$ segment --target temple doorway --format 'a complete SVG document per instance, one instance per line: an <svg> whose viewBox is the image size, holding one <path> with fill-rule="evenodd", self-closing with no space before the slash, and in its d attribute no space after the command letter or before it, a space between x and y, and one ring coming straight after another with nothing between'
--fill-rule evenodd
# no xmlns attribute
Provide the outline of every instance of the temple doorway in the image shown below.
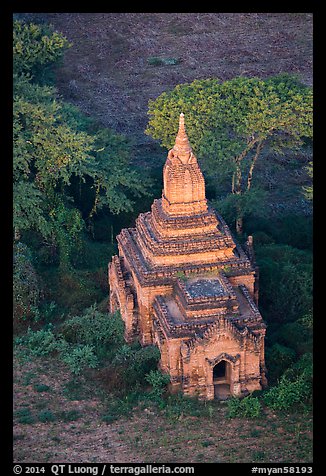
<svg viewBox="0 0 326 476"><path fill-rule="evenodd" d="M223 359L213 367L213 374L214 394L214 398L219 400L223 400L227 399L230 395L230 384L231 372L230 363L224 360Z"/></svg>

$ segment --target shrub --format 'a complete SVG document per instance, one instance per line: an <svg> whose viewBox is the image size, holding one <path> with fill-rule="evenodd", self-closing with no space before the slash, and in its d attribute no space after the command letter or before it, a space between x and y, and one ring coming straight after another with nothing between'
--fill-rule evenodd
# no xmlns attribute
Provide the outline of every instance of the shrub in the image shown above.
<svg viewBox="0 0 326 476"><path fill-rule="evenodd" d="M115 421L120 417L117 415L111 415L107 414L109 415L103 415L101 419L104 422L108 424L113 422Z"/></svg>
<svg viewBox="0 0 326 476"><path fill-rule="evenodd" d="M87 344L86 345L74 346L68 347L62 356L62 360L67 364L70 370L73 374L78 375L86 368L96 368L98 364L98 360L94 352L94 347Z"/></svg>
<svg viewBox="0 0 326 476"><path fill-rule="evenodd" d="M275 410L287 410L294 409L297 407L306 408L310 401L312 393L312 383L302 376L295 380L291 381L283 375L278 385L269 389L263 396L264 403Z"/></svg>
<svg viewBox="0 0 326 476"><path fill-rule="evenodd" d="M48 410L44 410L39 413L38 416L39 421L44 423L49 422L55 421L56 419L55 415L50 411Z"/></svg>
<svg viewBox="0 0 326 476"><path fill-rule="evenodd" d="M287 369L282 376L278 385L267 390L264 394L263 398L266 405L276 410L292 410L300 408L304 410L308 408L312 402L312 394L313 360L312 353L306 353L296 362Z"/></svg>
<svg viewBox="0 0 326 476"><path fill-rule="evenodd" d="M111 347L115 347L124 342L123 335L124 327L123 322L118 313L113 314L101 313L96 308L96 303L85 310L82 315L69 318L61 327L61 331L64 337L69 343L78 344L82 344L92 346L97 357L101 357L105 355L107 350Z"/></svg>
<svg viewBox="0 0 326 476"><path fill-rule="evenodd" d="M292 349L299 355L301 355L308 351L312 350L312 330L306 327L303 321L299 319L294 322L286 323L281 326L279 326L277 330L272 336L273 341L277 342L282 345Z"/></svg>
<svg viewBox="0 0 326 476"><path fill-rule="evenodd" d="M313 375L313 357L312 352L308 352L303 355L300 358L297 362L293 364L290 368L285 371L284 375L291 380L297 379L301 375L307 379L312 379Z"/></svg>
<svg viewBox="0 0 326 476"><path fill-rule="evenodd" d="M203 441L202 440L201 444L203 447L207 447L215 444L214 443L214 442L207 440Z"/></svg>
<svg viewBox="0 0 326 476"><path fill-rule="evenodd" d="M228 400L228 404L227 411L228 409L227 417L231 418L238 417L255 418L260 416L261 410L261 404L258 398L252 396L248 396L241 399L234 397Z"/></svg>
<svg viewBox="0 0 326 476"><path fill-rule="evenodd" d="M56 316L57 312L57 304L53 301L49 302L43 302L39 308L41 317L43 322L47 324L54 320Z"/></svg>
<svg viewBox="0 0 326 476"><path fill-rule="evenodd" d="M26 407L20 409L15 412L15 416L18 418L18 422L22 424L31 424L35 423L35 418L32 416L30 408Z"/></svg>
<svg viewBox="0 0 326 476"><path fill-rule="evenodd" d="M34 356L45 356L57 350L58 350L58 342L56 337L52 331L52 326L48 328L36 331L32 331L29 327L27 334L24 336L15 340L15 343L25 345L29 353Z"/></svg>
<svg viewBox="0 0 326 476"><path fill-rule="evenodd" d="M276 343L269 348L266 348L266 364L268 371L268 377L271 382L276 382L277 380L290 365L294 362L296 355L294 350L280 344Z"/></svg>
<svg viewBox="0 0 326 476"><path fill-rule="evenodd" d="M156 370L158 362L160 358L160 353L159 348L153 345L148 345L150 346L143 347L136 351L134 355L134 359L132 367L132 371L137 375L138 379L144 379L145 375Z"/></svg>
<svg viewBox="0 0 326 476"><path fill-rule="evenodd" d="M72 272L66 273L60 272L53 276L53 283L54 287L53 291L56 302L65 310L71 314L67 317L76 316L80 316L84 314L87 309L94 303L103 300L104 294L97 283L94 282L94 273L84 270L75 270Z"/></svg>
<svg viewBox="0 0 326 476"><path fill-rule="evenodd" d="M145 377L146 380L152 387L150 394L154 399L160 399L165 389L166 385L170 382L170 378L168 374L164 374L158 370L151 370Z"/></svg>
<svg viewBox="0 0 326 476"><path fill-rule="evenodd" d="M294 247L301 249L311 249L312 247L313 234L312 225L312 217L308 216L300 215L290 214L284 216L280 218L278 225L273 227L273 235L277 242L285 243Z"/></svg>
<svg viewBox="0 0 326 476"><path fill-rule="evenodd" d="M254 236L254 242L255 246L260 246L273 244L274 242L273 238L270 235L263 231L259 230L255 232L254 233L253 238Z"/></svg>
<svg viewBox="0 0 326 476"><path fill-rule="evenodd" d="M264 316L268 322L274 322L283 323L296 321L299 317L308 313L312 306L312 253L298 249L287 245L280 245L272 244L262 246L256 249L256 253L257 263L260 269L260 303Z"/></svg>
<svg viewBox="0 0 326 476"><path fill-rule="evenodd" d="M147 374L152 371L156 371L158 362L160 358L160 353L158 348L153 345L142 347L138 344L129 345L125 344L118 349L112 362L115 368L117 375L120 375L120 383L124 384L125 389L130 389L143 384Z"/></svg>
<svg viewBox="0 0 326 476"><path fill-rule="evenodd" d="M85 388L84 382L80 377L74 376L73 375L72 380L71 380L66 383L63 388L63 393L65 397L67 399L75 401L86 400L90 397L89 392L86 387Z"/></svg>
<svg viewBox="0 0 326 476"><path fill-rule="evenodd" d="M35 391L40 393L49 391L50 389L51 388L47 385L43 384L34 384L33 388L34 388Z"/></svg>
<svg viewBox="0 0 326 476"><path fill-rule="evenodd" d="M129 345L127 344L123 344L117 351L112 361L114 365L119 365L128 362L132 359L134 358L135 352L133 348Z"/></svg>
<svg viewBox="0 0 326 476"><path fill-rule="evenodd" d="M136 392L132 392L121 398L116 397L108 402L108 407L105 413L102 417L102 421L107 422L105 423L110 423L122 416L126 416L130 414L135 405L139 404L139 399L140 395Z"/></svg>
<svg viewBox="0 0 326 476"><path fill-rule="evenodd" d="M206 405L206 402L199 401L197 398L193 397L186 396L180 392L176 394L168 395L165 401L165 406L164 411L168 418L173 420L178 419L181 415L190 416L207 416L212 417L214 410L211 405Z"/></svg>
<svg viewBox="0 0 326 476"><path fill-rule="evenodd" d="M13 37L14 43L13 49L14 55L14 71L20 73L31 72L45 75L49 71L46 67L59 61L62 57L64 52L70 45L67 39L59 33L51 30L49 26L22 22L24 21L14 20L14 33Z"/></svg>
<svg viewBox="0 0 326 476"><path fill-rule="evenodd" d="M153 56L154 57L149 57L147 61L149 65L156 66L165 66L176 65L180 63L181 62L180 58L164 58Z"/></svg>
<svg viewBox="0 0 326 476"><path fill-rule="evenodd" d="M39 278L33 266L31 253L28 247L22 243L17 243L14 247L13 280L13 309L14 321L17 326L17 321L29 319L36 321L40 318L38 308L44 296L43 290L41 287Z"/></svg>

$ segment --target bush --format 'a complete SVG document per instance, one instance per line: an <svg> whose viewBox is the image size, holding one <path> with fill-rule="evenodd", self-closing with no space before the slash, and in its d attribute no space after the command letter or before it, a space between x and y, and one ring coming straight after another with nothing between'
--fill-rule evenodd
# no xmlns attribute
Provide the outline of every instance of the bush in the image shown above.
<svg viewBox="0 0 326 476"><path fill-rule="evenodd" d="M21 73L31 72L46 77L46 73L49 75L48 66L60 61L66 49L71 46L66 38L59 33L51 30L49 26L45 25L38 25L17 20L14 21L13 38L14 68L14 72Z"/></svg>
<svg viewBox="0 0 326 476"><path fill-rule="evenodd" d="M50 389L51 388L47 385L43 384L34 384L33 388L34 388L35 391L40 393L44 392L48 392Z"/></svg>
<svg viewBox="0 0 326 476"><path fill-rule="evenodd" d="M277 331L272 334L271 339L285 347L293 349L299 356L311 350L312 348L312 329L309 329L301 319L294 322L288 323L278 327Z"/></svg>
<svg viewBox="0 0 326 476"><path fill-rule="evenodd" d="M95 304L86 309L82 315L71 317L62 324L61 331L65 339L70 343L87 345L92 347L97 357L101 358L105 356L110 348L115 348L124 342L123 335L124 327L122 319L118 313L112 314L98 312Z"/></svg>
<svg viewBox="0 0 326 476"><path fill-rule="evenodd" d="M302 250L306 249L311 251L313 239L312 217L308 216L292 214L284 214L284 215L272 221L267 217L251 216L247 218L245 225L247 234L254 234L254 239L256 244L268 244L275 241L279 244L285 244Z"/></svg>
<svg viewBox="0 0 326 476"><path fill-rule="evenodd" d="M297 407L306 408L310 403L312 396L312 383L302 375L294 381L289 380L286 376L282 377L278 385L269 389L263 396L264 403L275 410L285 410L296 409Z"/></svg>
<svg viewBox="0 0 326 476"><path fill-rule="evenodd" d="M198 417L203 416L212 418L214 411L213 405L207 403L199 400L195 397L185 396L182 392L170 395L169 394L165 400L165 404L164 411L168 418L174 420L178 419L181 415L188 416L194 416Z"/></svg>
<svg viewBox="0 0 326 476"><path fill-rule="evenodd" d="M166 385L170 382L170 378L168 374L164 374L158 370L151 370L145 377L146 380L152 387L150 394L154 399L160 399L165 389Z"/></svg>
<svg viewBox="0 0 326 476"><path fill-rule="evenodd" d="M39 413L38 416L39 421L44 423L49 422L55 421L56 419L55 415L50 411L48 410L44 410Z"/></svg>
<svg viewBox="0 0 326 476"><path fill-rule="evenodd" d="M29 327L26 335L15 340L16 345L24 345L27 349L30 354L34 356L45 356L59 349L59 342L56 337L52 331L52 325L50 328L33 331Z"/></svg>
<svg viewBox="0 0 326 476"><path fill-rule="evenodd" d="M308 381L311 381L313 377L313 356L311 352L308 352L300 357L300 359L291 366L284 372L283 377L290 381L294 381L302 377Z"/></svg>
<svg viewBox="0 0 326 476"><path fill-rule="evenodd" d="M26 407L20 409L15 412L15 416L17 417L19 423L22 424L31 424L35 423L35 419L31 413L31 412L30 408Z"/></svg>
<svg viewBox="0 0 326 476"><path fill-rule="evenodd" d="M294 350L277 343L274 343L270 348L266 347L266 364L268 371L268 378L271 383L276 381L290 365L294 362L296 355Z"/></svg>
<svg viewBox="0 0 326 476"><path fill-rule="evenodd" d="M313 240L312 217L310 216L298 215L290 214L282 217L277 225L273 227L273 235L276 241L280 243L285 243L299 249L312 249Z"/></svg>
<svg viewBox="0 0 326 476"><path fill-rule="evenodd" d="M142 380L145 376L147 374L156 370L160 357L160 353L159 348L153 345L151 345L144 347L140 348L139 350L135 352L133 362L131 366L132 372L134 372L137 377L137 380Z"/></svg>
<svg viewBox="0 0 326 476"><path fill-rule="evenodd" d="M176 65L180 63L181 62L180 58L164 58L153 56L154 57L149 57L147 61L149 65L156 66L163 66Z"/></svg>
<svg viewBox="0 0 326 476"><path fill-rule="evenodd" d="M96 368L98 365L98 360L96 356L94 351L94 347L87 344L88 345L72 346L68 347L62 356L62 360L67 364L70 370L73 374L78 375L86 368Z"/></svg>
<svg viewBox="0 0 326 476"><path fill-rule="evenodd" d="M39 278L32 263L32 256L28 247L22 243L17 243L14 247L13 278L13 309L14 321L17 326L17 321L29 319L35 321L39 320L39 311L38 307L42 301L44 294Z"/></svg>
<svg viewBox="0 0 326 476"><path fill-rule="evenodd" d="M227 409L228 410L227 417L230 418L240 417L253 418L259 417L261 413L261 404L258 398L252 396L248 396L241 399L236 397L231 398L227 403L228 406Z"/></svg>
<svg viewBox="0 0 326 476"><path fill-rule="evenodd" d="M130 362L133 358L134 360L135 351L132 347L132 346L127 344L123 344L117 351L113 359L112 363L117 366L118 365L124 364Z"/></svg>
<svg viewBox="0 0 326 476"><path fill-rule="evenodd" d="M254 232L253 237L255 246L260 246L273 244L274 242L273 238L268 234L263 231L256 231L258 232Z"/></svg>
<svg viewBox="0 0 326 476"><path fill-rule="evenodd" d="M268 322L276 322L280 323L292 322L309 312L312 306L312 253L301 250L285 245L278 245L272 244L262 246L256 249L256 253L257 263L260 269L260 304L263 314Z"/></svg>
<svg viewBox="0 0 326 476"><path fill-rule="evenodd" d="M122 397L124 398L119 398L115 397L108 402L108 407L105 413L102 417L102 421L107 422L105 423L110 423L116 420L120 417L129 415L133 409L139 402L140 394L136 392L132 392Z"/></svg>
<svg viewBox="0 0 326 476"><path fill-rule="evenodd" d="M115 378L120 380L119 384L123 386L127 390L133 388L138 387L143 385L147 374L152 371L156 371L158 362L160 358L160 353L158 348L153 345L142 347L137 343L130 345L124 344L117 350L112 362L115 372Z"/></svg>
<svg viewBox="0 0 326 476"><path fill-rule="evenodd" d="M312 398L313 358L312 353L309 352L301 356L301 358L287 369L282 376L278 385L264 392L263 398L266 405L276 410L286 410L305 409L309 408L312 402Z"/></svg>

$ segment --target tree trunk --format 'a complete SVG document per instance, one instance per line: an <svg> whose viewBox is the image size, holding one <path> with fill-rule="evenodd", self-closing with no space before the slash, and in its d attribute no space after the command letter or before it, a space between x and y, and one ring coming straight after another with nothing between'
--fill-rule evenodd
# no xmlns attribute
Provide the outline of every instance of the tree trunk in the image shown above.
<svg viewBox="0 0 326 476"><path fill-rule="evenodd" d="M236 219L236 232L239 236L240 235L243 233L243 217L241 216Z"/></svg>
<svg viewBox="0 0 326 476"><path fill-rule="evenodd" d="M236 171L235 172L235 179L233 185L234 194L240 198L242 191L242 174L240 164L240 162L238 162ZM238 202L236 206L236 221L235 225L236 229L236 233L241 236L243 229L243 220L242 211L239 202Z"/></svg>
<svg viewBox="0 0 326 476"><path fill-rule="evenodd" d="M16 226L14 229L14 239L15 241L19 241L21 237L20 231Z"/></svg>
<svg viewBox="0 0 326 476"><path fill-rule="evenodd" d="M252 149L257 141L255 138L250 141L248 141L247 146L242 152L239 156L235 157L236 170L233 174L232 179L232 192L239 196L243 193L242 187L243 187L242 175L241 166L242 161L246 156L248 152ZM239 205L237 205L237 216L235 225L236 227L236 233L240 236L243 232L243 214L241 209ZM257 159L259 152L256 152ZM251 172L252 174L253 165Z"/></svg>
<svg viewBox="0 0 326 476"><path fill-rule="evenodd" d="M247 184L247 190L249 191L251 187L252 179L253 175L253 171L257 160L264 145L262 140L258 143L257 147L256 152L253 158L251 163L248 175Z"/></svg>

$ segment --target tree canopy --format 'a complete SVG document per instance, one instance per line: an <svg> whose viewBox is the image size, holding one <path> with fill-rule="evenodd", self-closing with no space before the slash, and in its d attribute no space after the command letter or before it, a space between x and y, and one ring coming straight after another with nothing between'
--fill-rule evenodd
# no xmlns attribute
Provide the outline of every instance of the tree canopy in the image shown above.
<svg viewBox="0 0 326 476"><path fill-rule="evenodd" d="M195 152L207 173L217 181L221 175L229 174L230 178L230 190L238 206L238 219L243 216L243 196L251 190L254 168L264 149L273 150L281 154L290 149L297 149L303 145L305 140L312 138L312 90L298 81L296 77L284 74L265 79L240 77L223 82L215 78L194 81L189 84L179 84L171 91L162 93L158 98L149 101L149 123L145 132L160 141L162 145L168 148L172 147L177 130L177 124L180 111L185 113L188 136Z"/></svg>
<svg viewBox="0 0 326 476"><path fill-rule="evenodd" d="M146 181L130 163L131 147L126 138L87 120L76 108L62 100L53 86L38 83L37 67L49 65L61 57L68 44L67 40L59 34L32 24L24 24L15 20L14 27L14 95L13 118L14 156L13 167L14 189L14 225L15 237L19 238L22 231L32 229L38 231L47 241L60 248L60 264L68 266L72 246L85 224L85 211L78 208L74 195L72 185L76 180L83 184L87 183L91 191L92 201L87 212L88 218L105 205L113 214L131 210L134 202L133 198L146 193Z"/></svg>

